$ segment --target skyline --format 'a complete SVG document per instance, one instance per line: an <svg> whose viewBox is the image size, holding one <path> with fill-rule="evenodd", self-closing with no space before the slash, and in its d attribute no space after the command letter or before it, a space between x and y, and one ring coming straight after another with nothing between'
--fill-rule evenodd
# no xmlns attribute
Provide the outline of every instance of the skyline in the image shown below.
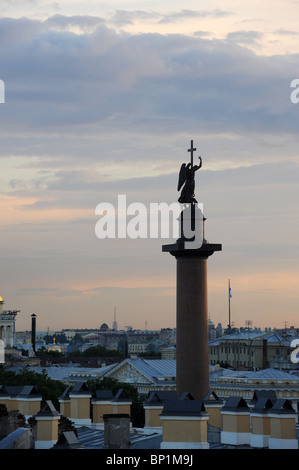
<svg viewBox="0 0 299 470"><path fill-rule="evenodd" d="M277 331L298 329L292 325L289 325L287 320L282 328L275 327L266 327L263 329L257 325L251 325L249 320L245 324L240 327L236 327L233 323L230 328L243 332L248 330L252 332L259 332L262 334L264 332L270 333L269 332L275 333ZM149 329L146 321L143 328L135 328L134 325L126 325L123 327L118 327L114 330L113 325L114 321L110 319L106 319L103 324L108 325L108 331L112 332L110 331L121 333L128 331L139 331L143 333L146 332L150 333L160 331L164 329L176 330L176 326L172 327L164 327L157 329ZM50 335L59 333L65 331L85 331L83 330L89 331L100 330L102 325L98 325L97 327L91 328L73 328L71 327L59 329L49 329L45 330L37 329L36 334ZM208 321L213 323L215 329L219 326L223 327L223 331L227 329L227 326L220 323L215 323L210 317ZM31 328L27 328L26 330L22 330L18 329L15 330L16 333L27 333L31 332ZM209 342L214 340L212 338Z"/></svg>
<svg viewBox="0 0 299 470"><path fill-rule="evenodd" d="M299 226L298 153L299 104L291 103L291 81L299 77L298 63L299 51L295 1L261 2L226 2L225 7L218 1L205 3L186 0L183 10L177 1L168 2L120 1L86 4L64 0L56 3L10 2L3 0L0 12L0 78L5 84L5 103L0 103L0 188L0 258L1 262L0 293L5 302L4 308L21 310L16 319L16 330L30 330L32 313L38 316L38 329L95 328L110 319L116 306L119 328L132 324L141 330L146 321L149 330L176 326L176 278L174 258L161 251L166 239L98 239L95 234L97 204L107 202L117 206L117 195L126 195L128 203L172 203L178 200L177 181L180 164L190 159L187 150L192 139L204 164L196 176L196 197L204 206L207 239L212 243L222 243L222 251L208 261L208 311L212 320L225 326L228 322L228 278L232 287L231 320L239 327L249 320L262 327L282 328L285 322L298 327L299 288L298 245Z"/></svg>

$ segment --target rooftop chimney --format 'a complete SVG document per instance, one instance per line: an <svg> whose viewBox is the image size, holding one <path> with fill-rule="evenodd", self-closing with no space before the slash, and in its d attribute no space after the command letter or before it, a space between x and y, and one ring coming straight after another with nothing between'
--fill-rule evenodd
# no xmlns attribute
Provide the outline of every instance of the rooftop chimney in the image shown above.
<svg viewBox="0 0 299 470"><path fill-rule="evenodd" d="M32 346L34 353L36 350L36 315L34 314L31 315L32 321L31 336L31 340Z"/></svg>

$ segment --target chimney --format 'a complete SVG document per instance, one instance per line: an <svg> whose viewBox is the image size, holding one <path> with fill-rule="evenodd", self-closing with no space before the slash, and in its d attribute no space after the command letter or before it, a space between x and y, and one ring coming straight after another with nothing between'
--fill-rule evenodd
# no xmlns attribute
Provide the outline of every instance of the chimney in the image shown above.
<svg viewBox="0 0 299 470"><path fill-rule="evenodd" d="M37 424L35 445L35 449L50 449L57 443L58 439L59 421L61 416L56 410L53 405L51 401L47 401L45 406L43 410L39 411L34 417Z"/></svg>
<svg viewBox="0 0 299 470"><path fill-rule="evenodd" d="M31 339L32 347L35 354L36 351L36 315L34 314L31 315L32 321L31 335Z"/></svg>
<svg viewBox="0 0 299 470"><path fill-rule="evenodd" d="M104 449L130 449L130 415L126 414L103 414L104 426Z"/></svg>
<svg viewBox="0 0 299 470"><path fill-rule="evenodd" d="M250 432L250 410L246 402L242 397L230 396L221 410L222 420L221 443L223 444L236 446L241 445L250 445L250 441L251 437Z"/></svg>
<svg viewBox="0 0 299 470"><path fill-rule="evenodd" d="M283 398L278 398L269 412L270 422L270 434L268 442L269 449L298 449L298 440L296 437L296 413L292 406L291 401Z"/></svg>

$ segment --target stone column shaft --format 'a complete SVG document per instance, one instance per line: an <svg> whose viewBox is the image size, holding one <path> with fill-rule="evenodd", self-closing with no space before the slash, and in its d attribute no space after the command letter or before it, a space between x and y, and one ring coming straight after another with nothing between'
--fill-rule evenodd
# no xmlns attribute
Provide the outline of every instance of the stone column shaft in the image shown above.
<svg viewBox="0 0 299 470"><path fill-rule="evenodd" d="M176 347L177 373L176 380L178 397L184 392L190 392L195 399L202 400L209 390L209 367L208 344L208 319L207 296L207 258L187 257L182 256L177 258L177 340Z"/></svg>
<svg viewBox="0 0 299 470"><path fill-rule="evenodd" d="M199 249L185 249L183 244L179 239L176 244L166 245L162 248L164 252L168 252L176 258L177 266L177 312L176 316L177 326L176 351L176 386L178 398L184 392L189 392L197 400L203 400L209 390L209 361L208 338L207 271L207 259L216 251L221 251L222 248L220 244L210 244L205 241Z"/></svg>

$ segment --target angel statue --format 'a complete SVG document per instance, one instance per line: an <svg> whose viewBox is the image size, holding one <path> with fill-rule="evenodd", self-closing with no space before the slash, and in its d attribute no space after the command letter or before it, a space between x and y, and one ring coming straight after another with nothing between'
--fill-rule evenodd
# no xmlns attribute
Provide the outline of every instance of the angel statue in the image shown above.
<svg viewBox="0 0 299 470"><path fill-rule="evenodd" d="M202 159L203 158L199 157L200 162L199 165L193 165L193 153L196 149L193 146L193 141L191 141L191 149L187 150L191 152L191 161L187 164L183 163L180 168L178 184L177 190L180 191L183 185L184 186L179 197L178 202L182 203L197 203L194 192L195 190L195 172L201 168L202 164Z"/></svg>

